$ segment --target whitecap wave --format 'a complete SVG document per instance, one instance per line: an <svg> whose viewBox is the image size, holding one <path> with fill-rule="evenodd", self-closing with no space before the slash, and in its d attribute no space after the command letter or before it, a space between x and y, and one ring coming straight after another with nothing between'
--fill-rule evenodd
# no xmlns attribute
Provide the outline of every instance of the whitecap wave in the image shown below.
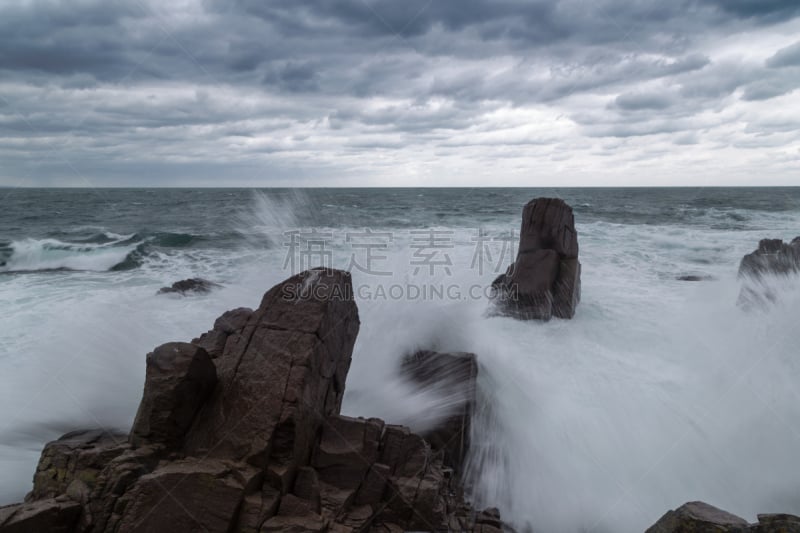
<svg viewBox="0 0 800 533"><path fill-rule="evenodd" d="M66 242L52 238L40 239L29 238L11 242L7 247L11 254L0 265L0 272L24 272L58 270L107 271L124 262L128 256L142 242L127 242L134 236L107 233L103 235L105 242Z"/></svg>

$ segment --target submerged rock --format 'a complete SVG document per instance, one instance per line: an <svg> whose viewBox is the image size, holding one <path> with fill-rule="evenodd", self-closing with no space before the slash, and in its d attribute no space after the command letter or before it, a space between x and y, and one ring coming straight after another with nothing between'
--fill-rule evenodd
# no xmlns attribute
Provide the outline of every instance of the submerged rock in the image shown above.
<svg viewBox="0 0 800 533"><path fill-rule="evenodd" d="M463 499L463 490L439 451L407 428L372 419L344 417L339 412L359 323L348 272L314 269L294 276L268 291L257 310L239 309L223 314L208 333L190 343L167 343L149 353L143 397L130 437L97 431L73 432L46 446L34 480L34 489L25 504L0 508L0 533L23 531L56 531L65 533L330 531L340 533L360 531L499 531L504 526L494 509L476 514ZM427 353L409 371L421 381L432 380L442 367L456 380L474 381L474 357ZM463 437L464 419L453 434Z"/></svg>
<svg viewBox="0 0 800 533"><path fill-rule="evenodd" d="M679 281L698 282L705 281L710 281L714 280L714 276L706 275L688 274L690 275L680 275L675 279Z"/></svg>
<svg viewBox="0 0 800 533"><path fill-rule="evenodd" d="M516 261L492 283L495 312L523 319L535 319L548 320L553 316L561 318L573 318L580 299L580 279L581 267L578 257L578 242L572 208L561 199L551 198L537 198L526 204L523 210L519 249Z"/></svg>
<svg viewBox="0 0 800 533"><path fill-rule="evenodd" d="M175 282L169 287L163 287L159 289L158 294L177 293L184 295L191 292L198 293L206 293L215 288L221 287L221 285L202 278L190 278Z"/></svg>
<svg viewBox="0 0 800 533"><path fill-rule="evenodd" d="M744 519L703 502L696 501L687 503L674 510L669 511L660 518L654 525L647 529L646 533L800 533L800 517L786 514L758 514L758 523L750 524Z"/></svg>

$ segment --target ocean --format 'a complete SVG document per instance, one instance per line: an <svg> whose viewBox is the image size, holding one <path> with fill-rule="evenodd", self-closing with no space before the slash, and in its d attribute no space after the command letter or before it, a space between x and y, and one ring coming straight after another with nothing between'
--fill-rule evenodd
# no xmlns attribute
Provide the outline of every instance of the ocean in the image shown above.
<svg viewBox="0 0 800 533"><path fill-rule="evenodd" d="M540 532L642 532L668 510L690 500L702 500L754 521L756 513L800 511L797 451L800 447L800 352L796 334L800 310L800 280L777 280L781 297L767 308L746 311L738 307L737 263L765 237L790 239L800 234L800 188L735 188L429 189L0 189L0 481L0 504L20 500L29 489L42 445L70 430L91 427L129 428L142 393L145 354L160 343L197 337L226 309L257 306L265 290L299 270L321 265L351 270L362 323L347 384L344 414L377 417L421 429L447 414L447 403L426 391L414 390L398 376L398 362L415 348L475 352L479 358L481 407L474 419L469 474L473 501L499 507L505 519ZM582 266L582 300L574 319L528 322L487 315L486 289L514 258L522 205L537 196L560 196L574 208ZM207 294L157 295L159 288L188 277L201 277L223 285ZM680 281L683 276L698 276L699 282Z"/></svg>

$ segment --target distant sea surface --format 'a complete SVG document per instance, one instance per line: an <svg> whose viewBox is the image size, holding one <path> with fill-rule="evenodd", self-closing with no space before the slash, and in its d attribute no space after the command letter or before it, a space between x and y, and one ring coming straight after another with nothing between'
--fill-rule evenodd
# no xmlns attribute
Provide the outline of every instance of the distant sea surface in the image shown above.
<svg viewBox="0 0 800 533"><path fill-rule="evenodd" d="M475 501L495 506L518 524L532 524L537 531L643 531L669 509L698 498L753 520L756 512L800 512L800 479L796 474L800 444L800 361L795 333L800 315L800 287L782 280L780 301L769 309L746 312L736 307L738 261L765 237L788 239L800 235L800 188L698 188L456 189L0 189L0 472L0 504L20 499L28 489L42 444L67 431L85 427L129 427L142 391L145 353L164 341L189 339L205 331L224 309L257 305L263 292L295 271L321 264L352 270L362 322L343 408L347 414L379 417L421 428L447 411L438 399L414 392L397 376L397 361L417 347L476 352L481 363L480 384L488 410L475 422L471 463ZM487 302L482 291L514 258L522 205L538 196L560 196L573 207L579 235L583 298L574 320L538 323L486 316ZM223 288L197 296L156 295L158 288L187 277L202 277L221 284ZM702 278L701 282L679 281L687 275Z"/></svg>

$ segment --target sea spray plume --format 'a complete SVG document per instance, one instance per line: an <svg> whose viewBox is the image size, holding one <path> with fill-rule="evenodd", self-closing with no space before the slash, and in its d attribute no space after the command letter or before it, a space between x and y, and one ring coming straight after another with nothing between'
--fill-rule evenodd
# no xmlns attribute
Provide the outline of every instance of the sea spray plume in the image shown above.
<svg viewBox="0 0 800 533"><path fill-rule="evenodd" d="M793 340L787 335L800 312L800 286L787 293L768 314L743 313L730 303L737 284L731 279L699 288L688 298L668 298L653 302L648 295L590 291L585 312L573 322L530 323L497 318L466 324L454 333L462 335L462 344L480 356L479 391L487 396L492 415L473 419L473 497L477 503L488 500L517 525L532 523L535 531L642 532L670 507L692 498L705 500L751 520L757 512L797 511L797 481L790 468L799 438L794 428L800 419L795 380L799 369Z"/></svg>
<svg viewBox="0 0 800 533"><path fill-rule="evenodd" d="M739 266L738 277L743 280L743 285L738 298L737 304L747 309L758 307L763 308L770 303L774 303L782 291L776 289L775 285L784 285L796 281L800 272L800 237L796 237L789 243L785 243L780 239L762 239L755 251L743 257Z"/></svg>
<svg viewBox="0 0 800 533"><path fill-rule="evenodd" d="M253 190L251 204L243 209L237 214L235 223L238 231L253 248L279 248L285 240L285 233L298 228L302 224L309 225L314 221L312 203L304 192L296 189L290 190L276 190L268 192L260 190Z"/></svg>

